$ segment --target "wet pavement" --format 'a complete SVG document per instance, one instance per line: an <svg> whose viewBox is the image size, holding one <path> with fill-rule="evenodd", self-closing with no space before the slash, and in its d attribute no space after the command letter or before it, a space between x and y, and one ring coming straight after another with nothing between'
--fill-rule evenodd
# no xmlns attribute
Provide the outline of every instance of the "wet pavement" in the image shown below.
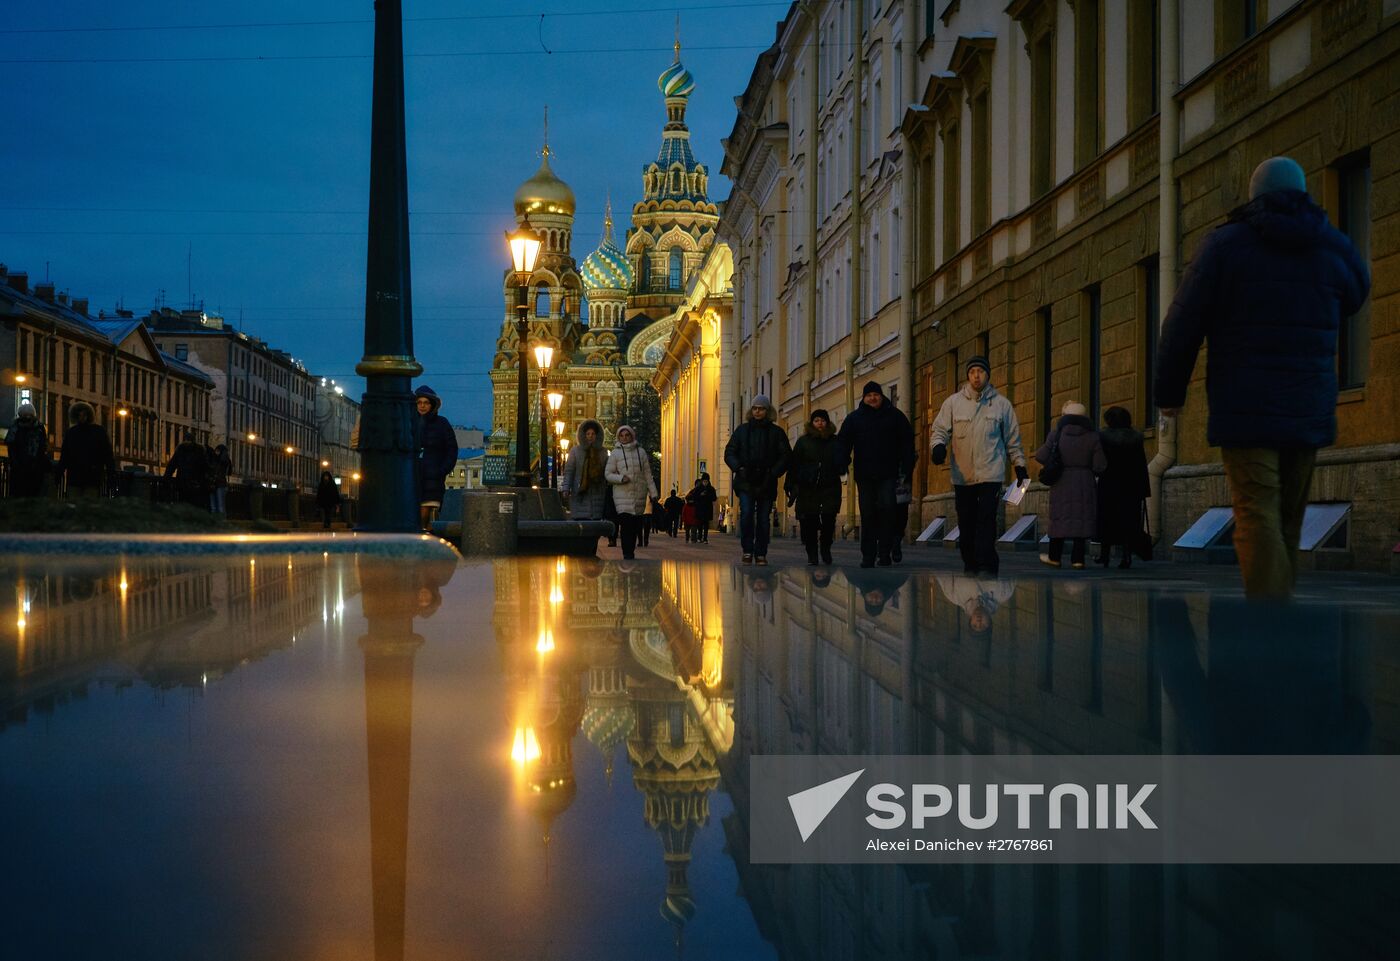
<svg viewBox="0 0 1400 961"><path fill-rule="evenodd" d="M1187 577L1125 580L1046 575L980 580L945 571L736 567L718 562L559 560L409 562L392 558L267 556L208 559L0 558L0 894L5 958L650 959L1090 959L1391 958L1400 939L1400 868L1130 865L757 865L748 863L748 757L792 753L1394 754L1400 746L1400 602L1383 590L1315 591L1287 611L1261 611Z"/></svg>

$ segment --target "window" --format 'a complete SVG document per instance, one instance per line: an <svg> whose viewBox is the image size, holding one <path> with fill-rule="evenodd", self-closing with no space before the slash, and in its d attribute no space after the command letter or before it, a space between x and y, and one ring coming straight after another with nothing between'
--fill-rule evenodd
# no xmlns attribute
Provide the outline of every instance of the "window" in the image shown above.
<svg viewBox="0 0 1400 961"><path fill-rule="evenodd" d="M1136 127L1159 111L1160 48L1159 39L1159 0L1141 0L1128 5L1128 104L1129 126Z"/></svg>
<svg viewBox="0 0 1400 961"><path fill-rule="evenodd" d="M1054 155L1054 67L1053 34L1047 33L1037 38L1031 48L1031 193L1033 199L1045 195L1053 185Z"/></svg>
<svg viewBox="0 0 1400 961"><path fill-rule="evenodd" d="M1334 168L1337 192L1337 226L1353 243L1363 263L1369 266L1371 258L1371 199L1372 175L1368 151L1348 158ZM1362 387L1366 382L1369 368L1371 334L1370 323L1371 302L1369 298L1356 313L1343 319L1339 333L1338 354L1339 386L1343 389Z"/></svg>
<svg viewBox="0 0 1400 961"><path fill-rule="evenodd" d="M972 211L972 237L978 236L989 227L989 181L991 157L991 144L989 102L989 91L984 88L972 101L972 161L971 165Z"/></svg>
<svg viewBox="0 0 1400 961"><path fill-rule="evenodd" d="M1040 437L1047 437L1053 425L1053 318L1052 307L1048 305L1037 311L1036 316L1037 353L1039 358L1038 393L1038 409L1040 424Z"/></svg>
<svg viewBox="0 0 1400 961"><path fill-rule="evenodd" d="M540 284L537 289L535 311L536 317L548 317L550 314L550 294L549 289L546 285Z"/></svg>
<svg viewBox="0 0 1400 961"><path fill-rule="evenodd" d="M939 0L925 0L923 13L924 33L923 35L925 39L932 38L935 32L935 23L937 19L937 12L936 10Z"/></svg>
<svg viewBox="0 0 1400 961"><path fill-rule="evenodd" d="M1224 54L1258 33L1260 0L1219 0L1216 13L1217 54Z"/></svg>
<svg viewBox="0 0 1400 961"><path fill-rule="evenodd" d="M942 200L943 262L949 261L959 248L959 207L960 145L959 126L956 122L946 126L943 137L943 196Z"/></svg>
<svg viewBox="0 0 1400 961"><path fill-rule="evenodd" d="M1075 168L1082 167L1098 156L1102 146L1101 96L1102 64L1100 37L1100 0L1080 0L1075 5L1074 45L1075 49Z"/></svg>
<svg viewBox="0 0 1400 961"><path fill-rule="evenodd" d="M651 260L649 252L645 250L639 255L637 289L643 292L651 290Z"/></svg>
<svg viewBox="0 0 1400 961"><path fill-rule="evenodd" d="M180 343L175 344L175 356L178 360L185 361L188 359L188 344Z"/></svg>
<svg viewBox="0 0 1400 961"><path fill-rule="evenodd" d="M673 291L679 291L682 287L682 250L678 247L673 247L669 253L668 284L669 289Z"/></svg>
<svg viewBox="0 0 1400 961"><path fill-rule="evenodd" d="M1081 402L1086 406L1091 422L1098 423L1100 399L1100 362L1101 310L1102 301L1100 285L1095 284L1084 291L1082 307L1084 327L1082 334L1081 383Z"/></svg>
<svg viewBox="0 0 1400 961"><path fill-rule="evenodd" d="M1139 329L1142 341L1139 353L1139 382L1142 401L1140 406L1141 424L1150 427L1155 421L1155 399L1152 393L1159 331L1160 289L1159 258L1154 256L1139 265L1139 282L1141 315Z"/></svg>

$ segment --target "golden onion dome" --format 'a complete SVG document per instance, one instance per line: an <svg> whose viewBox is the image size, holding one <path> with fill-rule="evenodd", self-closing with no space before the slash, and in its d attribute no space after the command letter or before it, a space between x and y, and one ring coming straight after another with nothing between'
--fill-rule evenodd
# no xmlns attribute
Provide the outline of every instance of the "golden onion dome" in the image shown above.
<svg viewBox="0 0 1400 961"><path fill-rule="evenodd" d="M514 196L514 205L517 216L529 214L549 214L573 216L575 212L575 196L570 187L555 175L549 164L549 152L546 147L539 170L529 179L520 185Z"/></svg>

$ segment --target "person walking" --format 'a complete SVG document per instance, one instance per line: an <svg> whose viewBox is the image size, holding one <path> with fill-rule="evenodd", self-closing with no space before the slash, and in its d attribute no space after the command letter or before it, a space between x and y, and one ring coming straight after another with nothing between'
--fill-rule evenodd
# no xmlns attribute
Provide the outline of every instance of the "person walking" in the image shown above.
<svg viewBox="0 0 1400 961"><path fill-rule="evenodd" d="M448 421L439 414L441 399L428 385L422 385L415 390L417 467L418 499L421 529L430 533L445 496L445 483L457 460L456 435Z"/></svg>
<svg viewBox="0 0 1400 961"><path fill-rule="evenodd" d="M1040 556L1041 562L1059 569L1066 539L1072 540L1071 567L1076 570L1085 568L1088 540L1095 536L1098 508L1097 476L1103 473L1107 465L1100 437L1082 404L1071 400L1063 406L1061 417L1034 456L1042 466L1059 465L1059 474L1050 482L1049 511L1050 516L1048 553Z"/></svg>
<svg viewBox="0 0 1400 961"><path fill-rule="evenodd" d="M333 519L342 502L340 491L330 471L322 471L316 493L316 500L321 516L323 530L330 530Z"/></svg>
<svg viewBox="0 0 1400 961"><path fill-rule="evenodd" d="M95 423L93 408L85 402L75 402L69 412L70 425L65 432L60 454L59 473L65 478L67 493L72 496L85 497L98 497L106 473L115 470L115 461L110 440L104 427Z"/></svg>
<svg viewBox="0 0 1400 961"><path fill-rule="evenodd" d="M770 534L770 520L776 500L779 480L786 471L791 453L791 447L786 433L776 422L776 413L767 394L754 397L747 421L732 432L724 453L725 463L734 474L733 487L739 501L739 521L743 563L765 564Z"/></svg>
<svg viewBox="0 0 1400 961"><path fill-rule="evenodd" d="M210 505L210 491L209 480L210 468L205 447L196 441L192 432L185 431L181 442L174 451L164 471L164 477L173 480L176 494L182 502L207 511Z"/></svg>
<svg viewBox="0 0 1400 961"><path fill-rule="evenodd" d="M934 576L945 598L965 613L972 637L979 640L990 638L993 625L993 618L999 608L1013 599L1015 591L1014 583L1006 579L977 577L948 573L939 573Z"/></svg>
<svg viewBox="0 0 1400 961"><path fill-rule="evenodd" d="M1099 433L1107 465L1098 482L1098 536L1101 546L1098 561L1104 568L1109 565L1112 546L1121 546L1122 556L1119 567L1125 570L1131 566L1133 552L1144 550L1149 536L1144 528L1145 502L1150 495L1150 484L1143 435L1132 426L1130 412L1115 405L1104 412L1105 427Z"/></svg>
<svg viewBox="0 0 1400 961"><path fill-rule="evenodd" d="M799 437L793 449L791 465L785 479L785 490L790 501L794 504L809 565L832 564L831 548L834 538L835 523L841 500L841 479L845 471L844 461L827 410L817 409L812 412L803 436Z"/></svg>
<svg viewBox="0 0 1400 961"><path fill-rule="evenodd" d="M210 482L211 486L210 501L211 512L222 515L226 514L226 505L228 481L232 468L231 459L226 444L220 444L215 448L210 461Z"/></svg>
<svg viewBox="0 0 1400 961"><path fill-rule="evenodd" d="M602 442L603 431L598 421L587 418L579 425L576 444L569 451L563 473L559 479L559 489L569 509L569 516L575 520L603 520L609 486L604 476L607 458Z"/></svg>
<svg viewBox="0 0 1400 961"><path fill-rule="evenodd" d="M672 487L668 496L663 505L667 531L672 538L676 538L678 534L682 511L686 502L678 496L677 487Z"/></svg>
<svg viewBox="0 0 1400 961"><path fill-rule="evenodd" d="M635 432L630 426L622 425L617 429L615 445L607 461L604 477L612 487L614 503L618 514L619 532L624 561L634 559L641 524L650 499L657 493L650 467L649 457L637 442Z"/></svg>
<svg viewBox="0 0 1400 961"><path fill-rule="evenodd" d="M1029 479L1018 420L1010 402L991 385L989 362L984 356L972 356L965 366L966 384L943 402L932 428L931 462L941 466L948 457L950 443L952 459L950 466L959 532L959 546L965 573L995 576L999 570L999 558L995 548L997 508L1008 465L1012 466L1018 484Z"/></svg>
<svg viewBox="0 0 1400 961"><path fill-rule="evenodd" d="M1290 599L1297 574L1297 549L1317 451L1336 439L1337 349L1341 321L1362 308L1371 289L1369 270L1348 238L1328 223L1325 212L1308 197L1303 169L1289 157L1273 157L1258 165L1251 177L1248 202L1231 213L1227 222L1207 235L1186 272L1162 326L1153 391L1163 416L1178 417L1185 404L1197 355L1203 342L1207 344L1208 443L1220 448L1234 513L1234 543L1248 599Z"/></svg>
<svg viewBox="0 0 1400 961"><path fill-rule="evenodd" d="M860 514L861 566L891 566L898 534L895 527L898 522L897 486L911 476L915 458L913 429L907 417L884 396L881 384L872 380L862 388L862 403L845 418L837 437L842 464L853 464Z"/></svg>
<svg viewBox="0 0 1400 961"><path fill-rule="evenodd" d="M45 480L52 466L49 450L47 432L44 426L38 419L36 408L26 401L18 406L16 419L6 435L7 458L9 467L7 497L33 497L41 494Z"/></svg>
<svg viewBox="0 0 1400 961"><path fill-rule="evenodd" d="M687 526L687 539L696 543L708 543L708 533L714 517L717 494L711 482L710 474L703 472L685 498L685 505L693 511L694 524Z"/></svg>

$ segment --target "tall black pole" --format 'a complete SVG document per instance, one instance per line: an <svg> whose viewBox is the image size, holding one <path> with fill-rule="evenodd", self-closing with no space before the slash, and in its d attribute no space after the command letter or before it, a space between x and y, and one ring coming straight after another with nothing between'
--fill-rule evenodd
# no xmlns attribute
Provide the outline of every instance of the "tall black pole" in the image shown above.
<svg viewBox="0 0 1400 961"><path fill-rule="evenodd" d="M359 441L362 469L360 530L410 533L419 529L415 472L416 439L411 379L423 372L413 355L403 70L402 19L401 0L376 0L364 356L355 371L366 378Z"/></svg>
<svg viewBox="0 0 1400 961"><path fill-rule="evenodd" d="M517 309L516 331L518 340L517 357L518 374L517 395L516 456L513 482L516 487L528 487L533 486L529 460L530 447L529 424L528 356L526 352L528 335L527 315L528 309L528 284L517 284Z"/></svg>
<svg viewBox="0 0 1400 961"><path fill-rule="evenodd" d="M547 399L546 395L548 370L542 368L540 374L540 402L539 406L541 423L540 434L540 488L549 488L549 471L547 459L548 449Z"/></svg>

